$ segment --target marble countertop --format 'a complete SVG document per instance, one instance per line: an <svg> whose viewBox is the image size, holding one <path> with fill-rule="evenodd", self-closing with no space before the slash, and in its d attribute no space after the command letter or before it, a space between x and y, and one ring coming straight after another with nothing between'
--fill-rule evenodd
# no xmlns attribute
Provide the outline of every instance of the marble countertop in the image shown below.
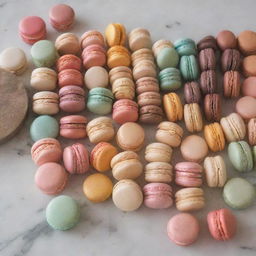
<svg viewBox="0 0 256 256"><path fill-rule="evenodd" d="M150 210L142 206L138 211L127 213L119 211L110 200L100 204L93 204L87 201L82 192L82 184L85 176L72 176L64 194L70 195L80 202L82 214L80 223L74 229L65 232L55 231L48 226L45 220L45 208L52 197L42 194L34 185L34 176L36 168L30 157L30 150L32 143L28 132L30 124L34 117L31 110L21 131L9 142L0 146L0 245L0 256L36 256L51 255L80 256L84 255L93 256L108 256L112 255L133 256L155 256L178 255L182 256L201 255L217 255L223 253L228 256L256 254L256 222L255 217L256 205L242 211L234 211L238 221L238 233L234 240L225 243L214 241L207 230L206 215L208 211L225 206L221 194L221 190L205 188L205 195L207 202L205 209L194 214L200 219L201 230L200 237L194 245L184 248L177 246L168 240L166 233L166 224L170 217L177 213L175 207L165 210ZM256 4L255 0L233 1L224 0L217 4L216 1L204 0L187 1L183 0L152 0L144 1L132 0L120 1L108 0L102 1L98 0L88 1L79 0L73 1L63 1L63 3L70 3L75 10L77 19L73 32L80 36L84 31L94 28L103 32L107 24L114 22L124 23L128 31L136 27L144 27L150 30L153 41L164 38L174 41L180 37L190 37L197 40L208 34L216 35L221 29L229 29L236 33L246 29L255 30L255 14ZM9 46L17 46L25 50L29 59L29 53L30 47L21 41L17 33L18 22L23 17L29 15L39 15L48 22L48 11L51 6L60 1L36 0L32 1L24 0L0 0L0 51ZM32 92L29 86L29 78L33 66L30 59L30 69L21 77L26 85L31 96ZM146 130L147 142L154 142L155 126L148 126ZM234 110L234 102L225 102L223 109L225 114ZM49 39L55 40L59 33L53 30L47 22ZM245 176L256 185L256 176L254 171ZM229 176L238 176L227 161ZM175 149L173 163L177 162L180 158L179 152ZM71 144L66 139L62 145ZM82 142L90 146L87 139ZM143 176L139 182L143 185ZM90 114L84 113L91 119Z"/></svg>

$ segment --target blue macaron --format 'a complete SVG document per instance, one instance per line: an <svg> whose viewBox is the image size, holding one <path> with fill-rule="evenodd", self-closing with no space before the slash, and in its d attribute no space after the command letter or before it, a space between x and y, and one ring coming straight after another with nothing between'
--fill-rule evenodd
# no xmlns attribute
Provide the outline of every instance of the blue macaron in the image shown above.
<svg viewBox="0 0 256 256"><path fill-rule="evenodd" d="M197 61L195 56L194 55L190 55L188 56L182 56L180 60L180 69L182 76L185 81L193 81L198 79L199 74L199 70Z"/></svg>
<svg viewBox="0 0 256 256"><path fill-rule="evenodd" d="M87 107L89 111L96 114L103 115L111 113L112 109L112 106L114 98L113 93L108 89L100 87L96 87L96 88L91 89L88 94Z"/></svg>
<svg viewBox="0 0 256 256"><path fill-rule="evenodd" d="M174 46L176 50L180 56L195 55L197 54L197 51L195 41L189 38L183 38L175 41Z"/></svg>
<svg viewBox="0 0 256 256"><path fill-rule="evenodd" d="M162 70L169 67L176 67L178 64L179 60L179 56L177 52L174 48L166 48L168 47L161 49L156 58L156 61L159 68L160 69Z"/></svg>
<svg viewBox="0 0 256 256"><path fill-rule="evenodd" d="M162 70L159 73L160 86L161 90L166 91L173 91L178 89L182 86L181 75L179 70L175 68L166 68Z"/></svg>

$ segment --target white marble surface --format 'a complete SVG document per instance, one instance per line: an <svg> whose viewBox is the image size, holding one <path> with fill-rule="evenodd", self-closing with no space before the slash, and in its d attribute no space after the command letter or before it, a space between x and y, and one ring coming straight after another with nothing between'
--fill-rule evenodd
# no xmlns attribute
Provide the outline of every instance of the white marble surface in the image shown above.
<svg viewBox="0 0 256 256"><path fill-rule="evenodd" d="M208 233L206 222L206 215L208 211L225 206L221 196L221 190L205 188L207 204L204 210L195 213L201 223L201 232L197 243L189 247L184 248L176 246L168 240L166 233L166 224L169 218L176 213L175 207L165 210L152 210L141 207L138 211L130 213L124 213L115 208L111 201L100 204L93 204L87 201L82 192L82 184L85 176L71 177L69 185L64 194L71 195L81 203L82 216L79 225L70 231L62 232L52 230L45 221L45 208L51 197L42 194L35 186L33 181L36 168L30 157L30 149L32 142L27 131L34 116L31 111L22 130L9 142L0 146L0 252L0 256L36 256L51 255L80 256L84 255L93 256L107 256L112 255L133 256L156 255L160 256L173 255L217 255L223 253L228 256L241 255L256 255L256 222L255 217L256 205L242 211L234 211L238 221L238 233L235 239L227 243L214 241ZM89 29L95 28L103 32L107 24L111 22L119 22L124 23L128 31L139 26L149 29L153 40L164 38L172 40L185 36L198 40L202 37L209 34L215 35L219 31L225 28L238 33L245 29L255 29L255 12L256 4L255 0L245 1L212 1L198 0L192 1L172 0L158 0L140 1L136 0L116 1L102 1L98 0L88 1L62 1L72 5L76 11L77 21L73 31L79 35ZM38 15L48 21L48 11L51 6L59 1L36 0L32 1L24 0L0 0L0 51L9 46L17 46L23 48L26 52L29 59L29 46L23 43L18 36L17 31L18 22L25 15ZM147 127L147 141L154 141L153 135L156 127ZM59 35L47 23L49 38L53 40ZM22 78L29 90L29 77L33 64ZM233 102L224 105L224 112L227 113L233 110ZM255 185L256 181L255 171L246 175ZM239 175L229 166L228 171L230 177ZM179 151L175 150L173 164L179 160ZM63 141L65 145L72 142ZM139 181L143 184L143 178ZM88 144L87 140L83 141Z"/></svg>

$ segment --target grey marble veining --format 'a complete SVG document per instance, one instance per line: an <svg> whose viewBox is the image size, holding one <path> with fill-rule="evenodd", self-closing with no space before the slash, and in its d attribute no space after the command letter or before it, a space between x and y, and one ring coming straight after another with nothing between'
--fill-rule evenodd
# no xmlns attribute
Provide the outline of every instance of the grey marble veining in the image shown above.
<svg viewBox="0 0 256 256"><path fill-rule="evenodd" d="M50 228L45 221L45 207L52 197L42 194L34 185L34 176L36 168L30 158L30 149L32 142L28 133L30 124L35 115L30 112L23 128L12 140L5 144L0 146L0 245L0 256L38 256L51 255L80 256L84 255L93 256L141 256L148 255L156 256L177 255L186 256L217 255L223 253L228 256L256 254L256 234L255 205L243 211L234 211L238 221L238 233L234 240L225 243L214 241L207 230L206 217L208 211L225 206L221 194L221 190L205 188L205 196L207 200L207 205L204 210L194 213L200 221L201 231L199 239L194 245L184 248L176 246L168 240L166 233L166 224L170 217L176 213L175 207L165 210L152 210L141 207L138 211L130 213L124 213L115 208L110 200L100 204L92 204L85 199L82 192L82 185L85 175L71 177L69 184L64 194L73 196L81 206L81 221L74 229L65 232L55 231ZM103 32L107 24L111 22L120 22L124 24L129 32L134 27L144 27L150 30L153 40L164 38L174 41L180 37L190 37L197 40L208 34L216 35L218 31L226 28L238 33L245 29L255 29L255 12L256 4L254 0L241 1L237 0L231 1L224 0L220 2L200 0L191 1L179 0L138 1L134 0L119 1L109 0L103 1L97 0L89 1L77 0L75 1L61 1L65 3L69 3L74 7L77 17L76 25L72 31L78 35L89 29L95 28ZM23 0L6 0L0 2L0 51L9 46L18 46L25 50L30 61L29 49L31 48L20 40L17 31L18 22L25 15L38 15L48 21L48 11L51 6L60 1L37 0L33 1ZM29 77L33 66L30 62L30 68L22 77L31 97L33 92L29 87ZM148 126L146 130L147 142L154 142L155 126ZM47 21L48 39L54 40L60 34L53 30ZM234 102L224 103L224 114L234 111ZM254 171L245 176L256 185L256 175ZM238 176L227 160L229 176ZM180 153L175 149L173 161L175 164L180 158ZM69 140L62 140L63 145L71 144ZM90 146L87 139L81 141ZM144 184L143 177L138 182ZM90 120L90 115L86 113Z"/></svg>

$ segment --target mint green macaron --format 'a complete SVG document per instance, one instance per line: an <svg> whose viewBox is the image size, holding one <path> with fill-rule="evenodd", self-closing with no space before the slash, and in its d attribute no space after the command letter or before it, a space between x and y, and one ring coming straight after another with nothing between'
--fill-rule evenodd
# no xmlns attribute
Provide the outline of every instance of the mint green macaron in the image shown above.
<svg viewBox="0 0 256 256"><path fill-rule="evenodd" d="M56 119L55 118L48 115L42 115L38 117L32 122L32 123L30 127L30 132L31 138L35 141L39 140L43 138L55 138L58 136L59 132L59 125Z"/></svg>
<svg viewBox="0 0 256 256"><path fill-rule="evenodd" d="M253 185L246 180L242 178L236 177L238 178L233 178L228 181L225 185L223 191L223 198L227 205L234 209L244 209L252 205L255 199L255 189Z"/></svg>
<svg viewBox="0 0 256 256"><path fill-rule="evenodd" d="M197 51L195 41L189 38L183 38L175 41L174 46L176 50L180 56L191 55L196 55Z"/></svg>
<svg viewBox="0 0 256 256"><path fill-rule="evenodd" d="M168 68L161 70L159 73L160 86L161 90L166 91L173 91L178 89L182 86L181 75L179 70L175 68Z"/></svg>
<svg viewBox="0 0 256 256"><path fill-rule="evenodd" d="M244 172L251 171L253 168L253 157L251 149L249 145L246 141L239 141L237 142L231 142L228 146L228 155L231 162L233 166L236 170L240 172Z"/></svg>
<svg viewBox="0 0 256 256"><path fill-rule="evenodd" d="M60 230L66 230L70 229L76 225L79 221L80 217L80 208L76 201L72 198L68 196L64 195L62 195L52 199L49 203L46 209L46 219L48 223L53 229Z"/></svg>
<svg viewBox="0 0 256 256"><path fill-rule="evenodd" d="M183 77L185 81L193 81L198 79L199 74L199 70L197 61L195 56L193 55L189 55L191 56L182 56L180 60L180 69L182 76Z"/></svg>
<svg viewBox="0 0 256 256"><path fill-rule="evenodd" d="M56 49L54 43L48 40L41 40L37 42L31 47L31 54L34 64L38 67L51 67L55 64L58 57L58 54Z"/></svg>
<svg viewBox="0 0 256 256"><path fill-rule="evenodd" d="M162 49L161 49L157 56L156 60L158 67L162 70L169 67L176 67L178 64L179 60L179 56L177 52L174 48L164 48Z"/></svg>

